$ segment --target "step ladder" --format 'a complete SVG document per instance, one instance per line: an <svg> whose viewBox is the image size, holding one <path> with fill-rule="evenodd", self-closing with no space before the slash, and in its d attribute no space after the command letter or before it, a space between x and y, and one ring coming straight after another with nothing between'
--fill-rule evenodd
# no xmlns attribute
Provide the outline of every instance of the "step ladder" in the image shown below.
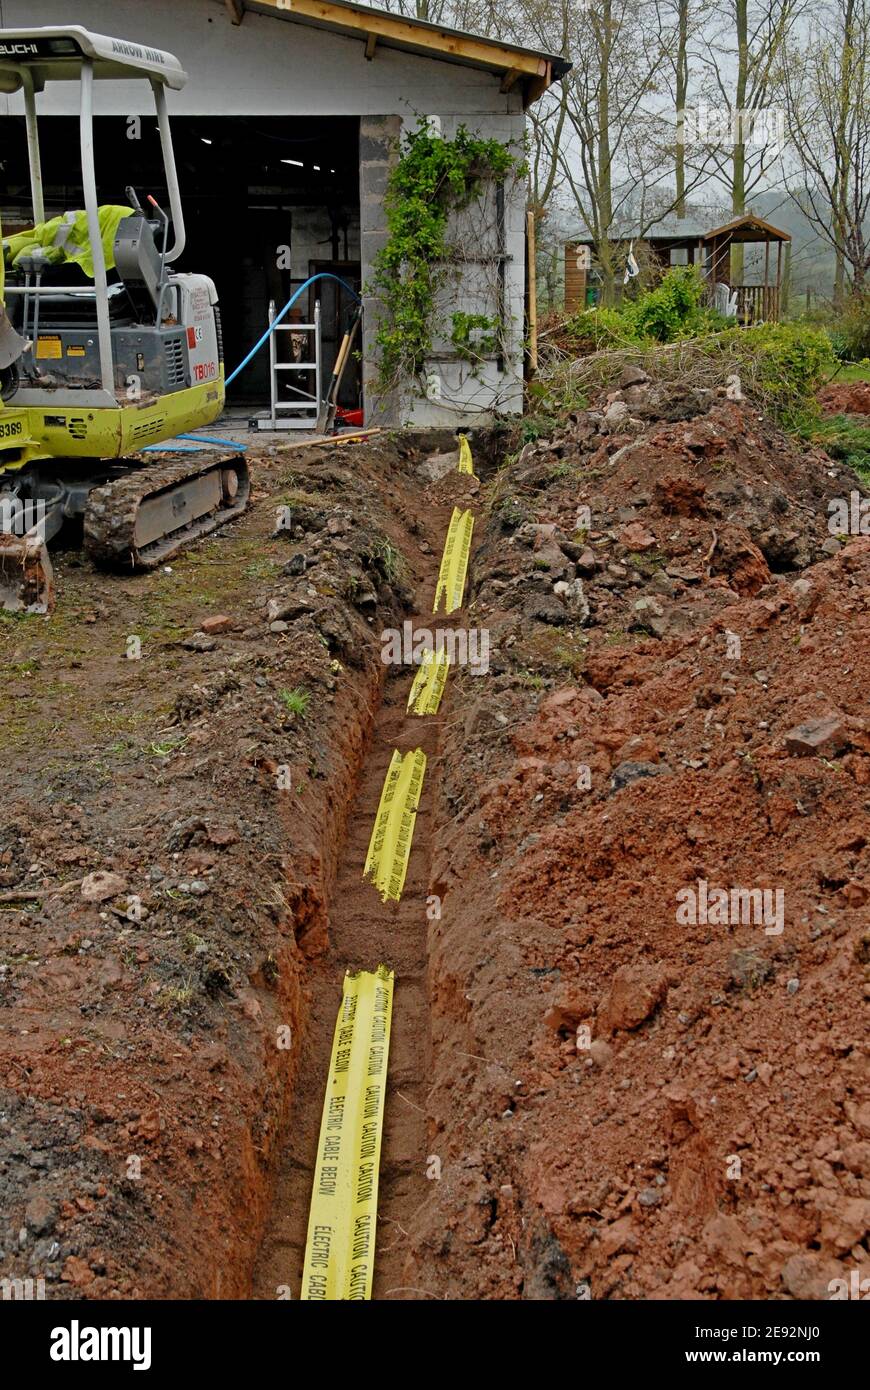
<svg viewBox="0 0 870 1390"><path fill-rule="evenodd" d="M320 301L316 300L313 323L281 322L275 326L269 338L270 378L270 412L256 415L250 422L251 428L263 431L275 431L297 429L316 431L321 407L322 379L322 354ZM308 349L304 352L302 361L283 361L278 359L277 338L279 333L307 334ZM294 373L307 375L314 371L314 395L287 379ZM276 315L276 302L270 299L268 309L268 321L271 328Z"/></svg>

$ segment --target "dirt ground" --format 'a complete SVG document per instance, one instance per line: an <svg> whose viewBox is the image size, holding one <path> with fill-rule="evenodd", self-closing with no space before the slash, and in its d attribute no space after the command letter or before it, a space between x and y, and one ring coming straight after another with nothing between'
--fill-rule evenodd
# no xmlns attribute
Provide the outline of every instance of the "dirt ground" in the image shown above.
<svg viewBox="0 0 870 1390"><path fill-rule="evenodd" d="M824 412L832 414L837 413L859 415L870 415L870 382L853 382L851 383L833 383L821 391L819 396Z"/></svg>
<svg viewBox="0 0 870 1390"><path fill-rule="evenodd" d="M297 1297L330 1039L345 968L392 964L397 973L379 1216L376 1299L827 1298L831 1278L870 1273L870 1121L864 1017L870 986L870 659L867 640L870 540L830 532L828 505L858 485L847 469L788 441L746 405L690 390L663 399L637 379L540 442L474 438L480 484L451 471L444 439L400 436L291 452L253 448L254 505L244 519L151 576L106 576L62 553L55 616L1 622L3 763L0 815L0 1277L45 1277L50 1297ZM439 716L414 720L404 713L413 668L383 666L380 633L409 619L429 627L437 564L454 502L477 513L467 607L450 621L489 633L489 672L452 671ZM389 755L420 745L430 758L403 902L384 905L360 874ZM680 920L677 906L700 886L768 890L783 912L767 922ZM292 528L275 530L280 507L290 507Z"/></svg>
<svg viewBox="0 0 870 1390"><path fill-rule="evenodd" d="M378 632L404 615L427 546L417 516L416 477L407 448L369 445L255 456L255 505L241 523L194 548L164 572L130 578L102 575L67 554L57 564L60 601L53 618L8 619L2 626L4 772L0 837L0 1076L3 1080L0 1179L2 1273L39 1276L90 1297L247 1295L269 1205L272 1173L308 1018L316 962L326 948L328 911L357 776L368 745L383 676ZM330 960L333 1020L344 967ZM292 530L276 530L280 507L291 508ZM127 658L130 637L140 638L141 660ZM323 1073L299 1083L322 1092Z"/></svg>

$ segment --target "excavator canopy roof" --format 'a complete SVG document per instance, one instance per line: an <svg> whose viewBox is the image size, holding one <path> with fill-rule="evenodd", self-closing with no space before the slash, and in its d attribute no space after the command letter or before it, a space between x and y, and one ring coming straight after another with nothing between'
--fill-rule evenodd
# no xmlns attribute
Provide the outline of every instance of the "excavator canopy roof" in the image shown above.
<svg viewBox="0 0 870 1390"><path fill-rule="evenodd" d="M35 90L42 90L48 80L78 80L82 62L87 59L93 60L94 78L122 80L141 78L152 80L177 90L184 86L187 76L178 60L167 52L130 41L93 33L75 25L26 29L0 29L0 92L11 93L20 89L25 81L24 70L31 76Z"/></svg>

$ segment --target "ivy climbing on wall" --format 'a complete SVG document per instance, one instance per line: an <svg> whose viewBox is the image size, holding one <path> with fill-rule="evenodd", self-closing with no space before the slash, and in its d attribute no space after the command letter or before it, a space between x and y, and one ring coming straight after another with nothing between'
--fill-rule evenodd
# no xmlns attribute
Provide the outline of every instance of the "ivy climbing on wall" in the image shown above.
<svg viewBox="0 0 870 1390"><path fill-rule="evenodd" d="M487 181L503 181L509 174L522 175L521 161L499 140L478 138L461 125L451 140L433 132L425 118L406 135L400 158L391 172L385 197L388 243L376 257L368 290L380 299L384 313L376 336L381 389L388 389L402 381L419 377L433 343L436 293L452 263L463 258L447 243L450 214L466 208L480 195ZM493 340L498 325L479 315L453 314L451 340L462 358L473 360L473 339Z"/></svg>

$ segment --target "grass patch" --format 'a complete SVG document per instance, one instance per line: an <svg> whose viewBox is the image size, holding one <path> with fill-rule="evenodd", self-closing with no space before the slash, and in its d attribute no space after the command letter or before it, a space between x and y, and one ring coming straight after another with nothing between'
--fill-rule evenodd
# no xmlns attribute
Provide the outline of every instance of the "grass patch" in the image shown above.
<svg viewBox="0 0 870 1390"><path fill-rule="evenodd" d="M666 557L660 552L652 550L645 552L629 552L628 559L632 566L645 576L651 576L665 565Z"/></svg>
<svg viewBox="0 0 870 1390"><path fill-rule="evenodd" d="M870 359L865 361L844 363L832 378L829 384L835 385L843 383L858 382L870 382Z"/></svg>
<svg viewBox="0 0 870 1390"><path fill-rule="evenodd" d="M189 626L184 627L171 624L150 626L142 626L141 635L144 649L148 643L153 646L171 646L183 640L189 633Z"/></svg>
<svg viewBox="0 0 870 1390"><path fill-rule="evenodd" d="M392 586L403 578L404 570L404 560L399 551L384 537L372 544L367 554L363 558L368 560L372 567L377 570L386 582Z"/></svg>
<svg viewBox="0 0 870 1390"><path fill-rule="evenodd" d="M0 610L0 627L13 627L18 624L37 621L41 615L33 614L29 614L25 612L9 612L4 610Z"/></svg>
<svg viewBox="0 0 870 1390"><path fill-rule="evenodd" d="M553 467L549 472L549 480L556 481L567 478L580 477L583 470L568 462L563 461Z"/></svg>
<svg viewBox="0 0 870 1390"><path fill-rule="evenodd" d="M150 743L148 751L153 756L163 758L170 756L173 753L182 749L186 744L188 740L186 736L179 736L160 741L155 741Z"/></svg>
<svg viewBox="0 0 870 1390"><path fill-rule="evenodd" d="M150 720L154 718L153 712L142 710L134 710L124 709L113 711L100 711L93 717L93 725L96 731L102 734L121 734L126 731L133 732L146 720Z"/></svg>
<svg viewBox="0 0 870 1390"><path fill-rule="evenodd" d="M531 515L515 497L507 496L500 499L493 509L493 513L504 531L512 531L517 529L531 518Z"/></svg>
<svg viewBox="0 0 870 1390"><path fill-rule="evenodd" d="M522 664L520 671L521 678L539 689L545 678L569 677L574 680L581 679L585 664L587 639L578 632L568 629L548 627L539 625L522 637L515 650L517 658Z"/></svg>
<svg viewBox="0 0 870 1390"><path fill-rule="evenodd" d="M192 980L188 977L181 985L163 987L157 997L156 1003L161 1012L167 1013L184 1010L190 1006L194 997L194 990Z"/></svg>
<svg viewBox="0 0 870 1390"><path fill-rule="evenodd" d="M280 481L288 490L272 497L270 501L273 509L283 506L294 508L312 507L321 510L324 505L324 495L310 492L300 487L295 486L296 480L296 475L290 474Z"/></svg>
<svg viewBox="0 0 870 1390"><path fill-rule="evenodd" d="M814 437L832 458L842 462L853 469L864 483L870 484L870 425L860 425L844 415L836 415L825 421Z"/></svg>
<svg viewBox="0 0 870 1390"><path fill-rule="evenodd" d="M273 576L279 569L278 562L270 558L263 557L249 563L240 573L246 578L257 580L267 579Z"/></svg>
<svg viewBox="0 0 870 1390"><path fill-rule="evenodd" d="M298 687L291 690L284 689L280 691L279 697L286 710L295 717L306 718L311 698L310 694Z"/></svg>
<svg viewBox="0 0 870 1390"><path fill-rule="evenodd" d="M527 671L519 671L518 678L523 685L532 689L539 690L543 688L544 684L544 679L541 675Z"/></svg>

